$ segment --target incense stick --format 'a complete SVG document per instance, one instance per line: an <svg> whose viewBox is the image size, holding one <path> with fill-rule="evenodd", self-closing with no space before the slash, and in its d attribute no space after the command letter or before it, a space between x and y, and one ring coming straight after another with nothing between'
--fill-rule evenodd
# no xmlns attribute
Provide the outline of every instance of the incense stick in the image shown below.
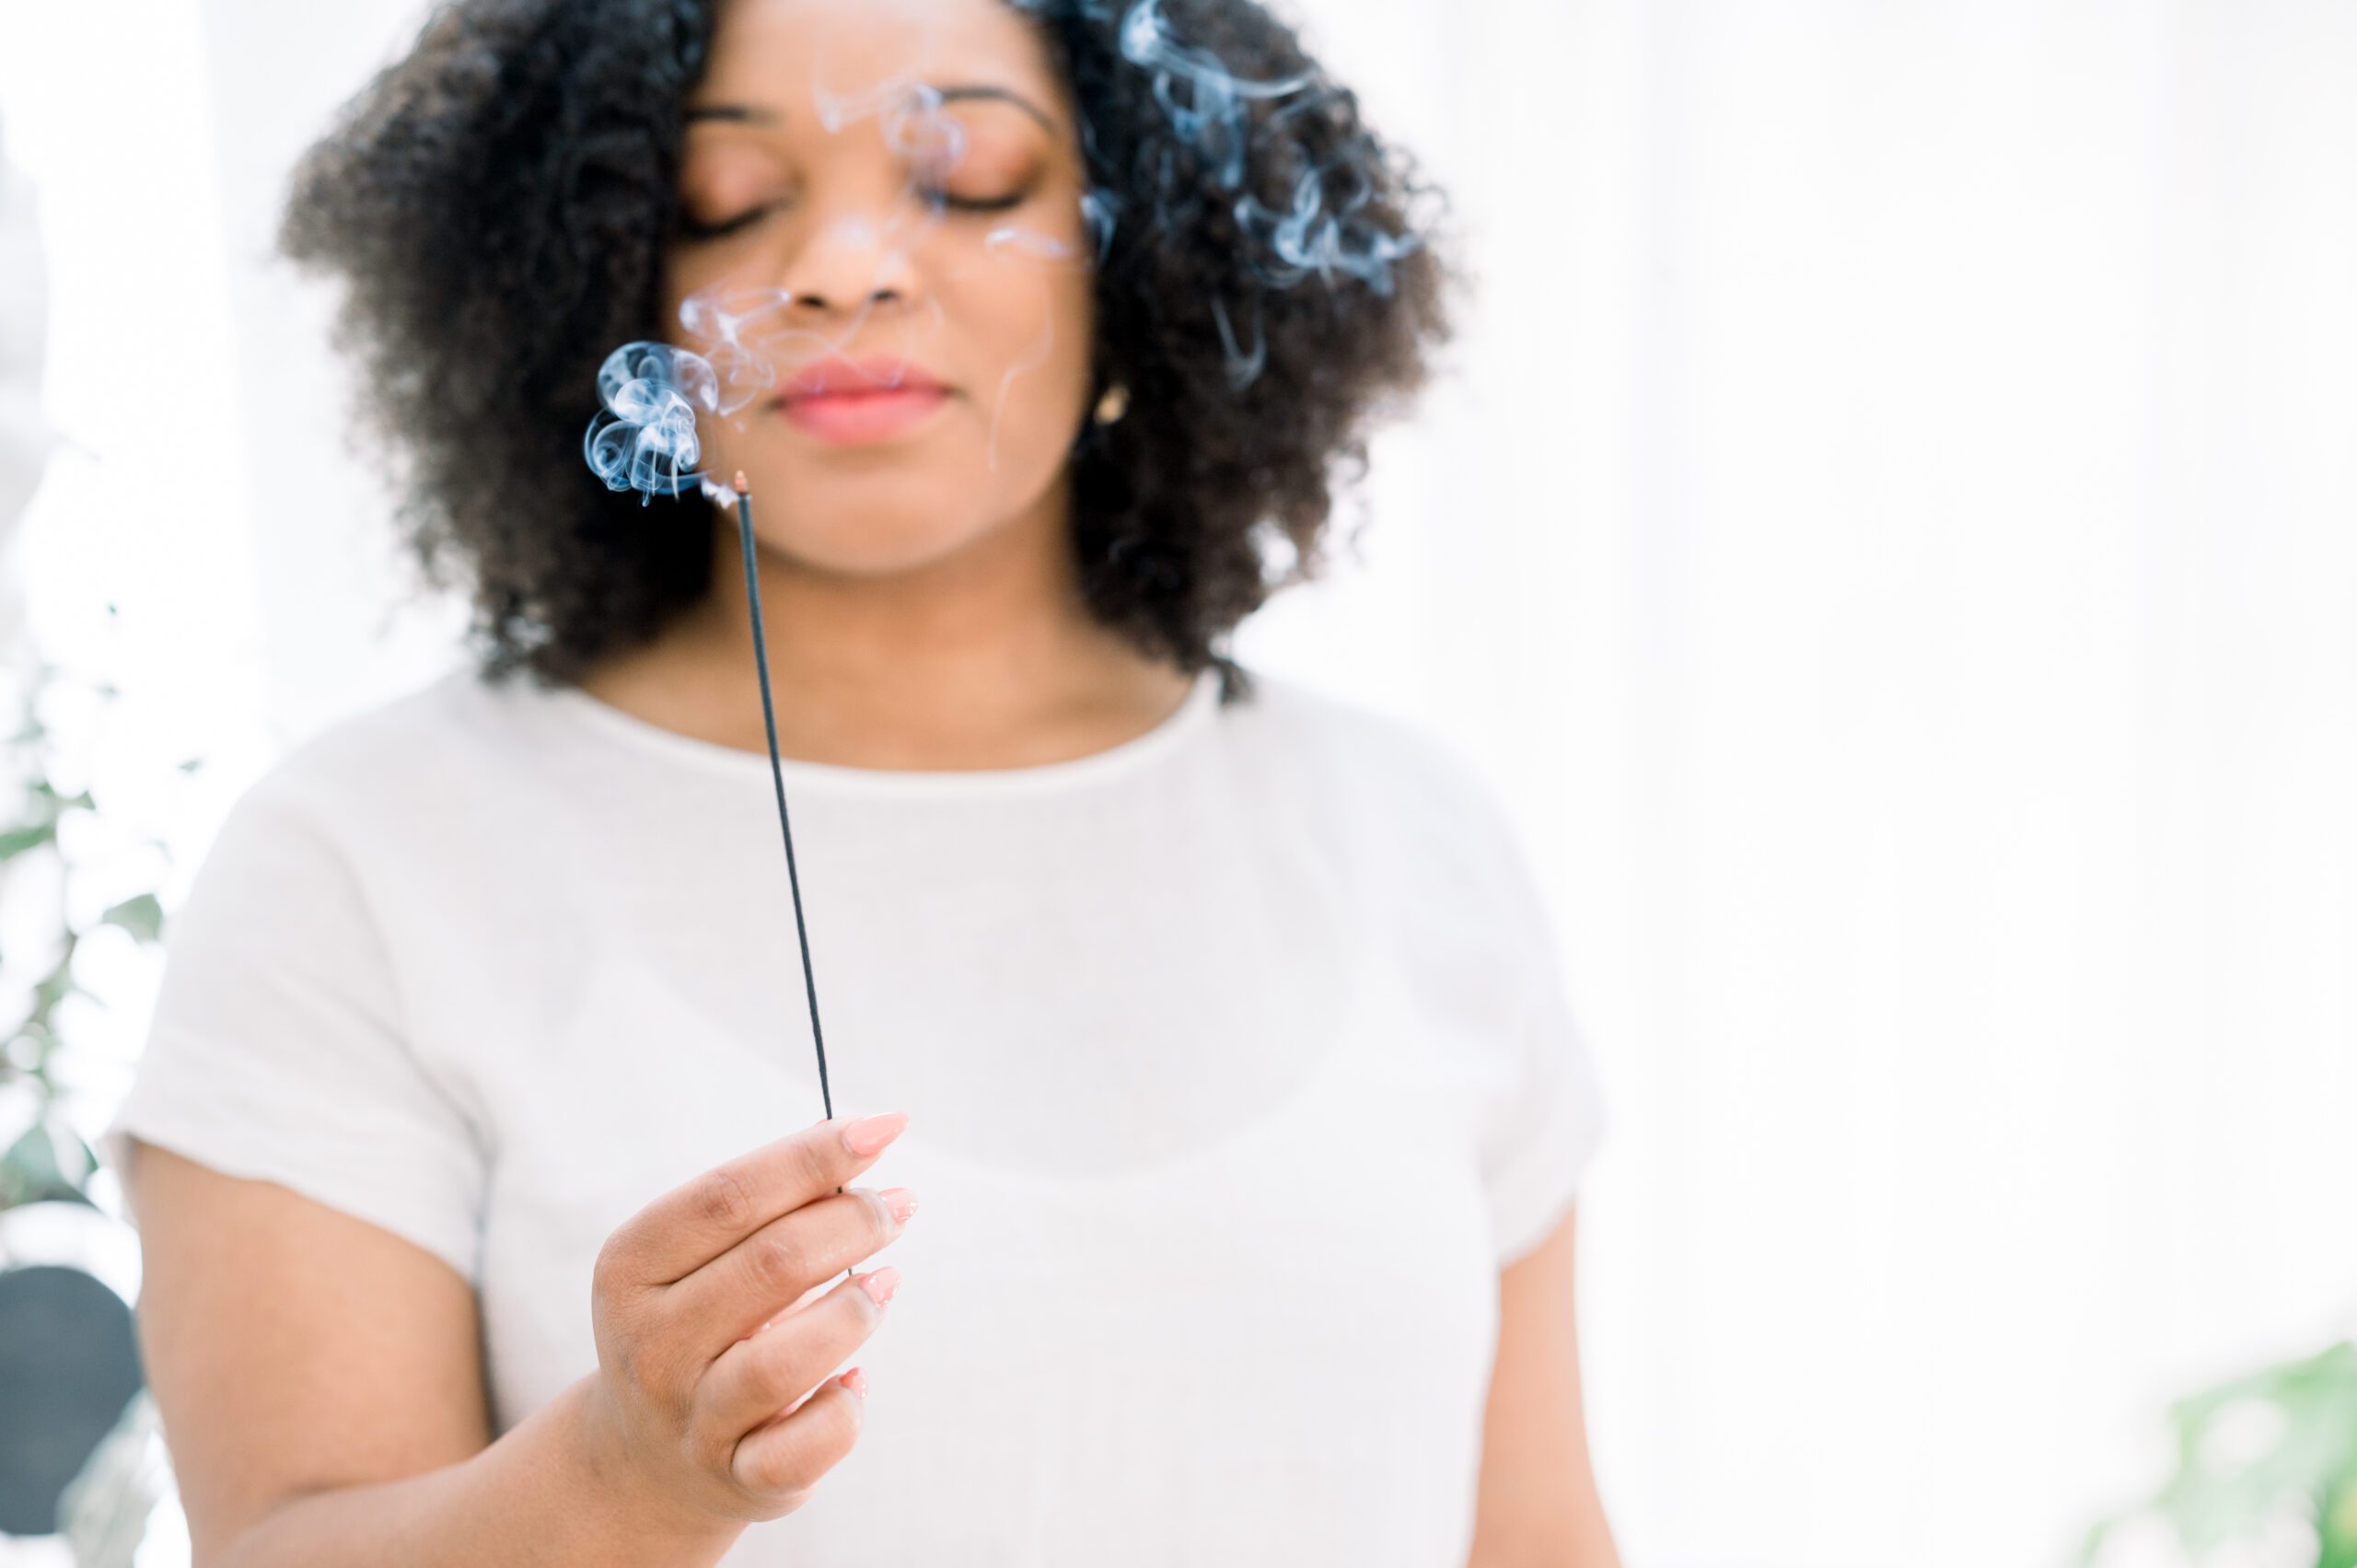
<svg viewBox="0 0 2357 1568"><path fill-rule="evenodd" d="M833 1118L819 1017L780 758L759 592L758 569L749 480L740 469L734 477L749 613L775 794L784 845L822 1096L827 1120Z"/></svg>

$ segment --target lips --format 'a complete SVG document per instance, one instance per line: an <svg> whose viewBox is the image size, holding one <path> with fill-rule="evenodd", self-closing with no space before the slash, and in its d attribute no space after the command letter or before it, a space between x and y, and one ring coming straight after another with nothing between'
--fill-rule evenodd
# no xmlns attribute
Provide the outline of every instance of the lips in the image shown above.
<svg viewBox="0 0 2357 1568"><path fill-rule="evenodd" d="M941 382L919 366L894 357L876 356L863 359L833 358L814 363L796 373L780 389L781 399L790 401L809 398L888 395L900 391L946 391Z"/></svg>
<svg viewBox="0 0 2357 1568"><path fill-rule="evenodd" d="M780 388L777 405L800 428L825 440L849 445L880 440L907 433L937 411L950 397L949 389L928 371L905 360L882 356L861 359L835 358L818 362L797 372Z"/></svg>

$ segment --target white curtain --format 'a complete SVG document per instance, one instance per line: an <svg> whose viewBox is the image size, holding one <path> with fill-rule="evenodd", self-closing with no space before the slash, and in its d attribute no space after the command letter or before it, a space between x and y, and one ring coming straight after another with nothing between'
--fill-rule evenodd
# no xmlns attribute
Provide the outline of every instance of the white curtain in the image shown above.
<svg viewBox="0 0 2357 1568"><path fill-rule="evenodd" d="M1385 504L1421 596L1418 703L1490 761L1542 859L1621 1120L1588 1190L1584 1327L1597 1466L1631 1563L1654 1568L1847 1568L2061 1563L2091 1517L2160 1481L2165 1398L2357 1329L2357 1261L2346 1236L2357 872L2357 8L2343 0L1488 0L1468 6L1321 0L1323 31L1415 104L1472 216L1489 296L1461 395Z"/></svg>
<svg viewBox="0 0 2357 1568"><path fill-rule="evenodd" d="M1423 721L1472 753L1513 810L1552 903L1617 1117L1583 1202L1583 1336L1596 1463L1631 1568L2059 1568L2088 1520L2160 1480L2167 1397L2351 1329L2357 1260L2343 1244L2357 916L2357 5L2321 0L1301 0L1314 42L1454 192L1482 293L1445 387L1380 448L1364 563L1247 626L1242 654ZM52 483L49 511L127 542L106 573L250 558L217 591L261 606L259 658L174 624L160 588L131 629L285 740L447 663L447 622L379 635L392 585L373 486L342 456L317 308L261 262L285 159L416 17L408 0L129 0L41 12L41 47L0 74L59 124L82 107L28 62L106 56L180 124L213 127L219 166L109 122L39 137L58 224L58 401L144 485L127 510L95 482ZM155 159L188 157L180 304L124 313L159 268L154 231L69 192L159 184ZM130 347L163 368L130 387L223 389L203 469L163 398L102 429L100 357ZM54 567L52 605L97 597ZM181 66L200 17L209 74Z"/></svg>
<svg viewBox="0 0 2357 1568"><path fill-rule="evenodd" d="M18 525L46 468L53 439L41 412L41 389L46 354L48 288L36 197L29 179L6 157L5 122L0 122L0 660L18 655L23 629L22 590L17 547Z"/></svg>

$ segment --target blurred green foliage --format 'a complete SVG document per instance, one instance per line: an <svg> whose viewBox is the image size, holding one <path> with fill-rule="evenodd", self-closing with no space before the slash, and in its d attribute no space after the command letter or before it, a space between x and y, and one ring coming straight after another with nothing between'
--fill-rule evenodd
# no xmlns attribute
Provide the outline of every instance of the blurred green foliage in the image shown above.
<svg viewBox="0 0 2357 1568"><path fill-rule="evenodd" d="M2178 1400L2168 1407L2175 1440L2175 1471L2157 1496L2129 1512L2102 1520L2090 1531L2079 1557L2079 1568L2095 1563L2111 1534L2131 1519L2159 1517L2172 1527L2189 1556L2258 1540L2289 1516L2313 1527L2317 1543L2313 1568L2357 1568L2357 1345L2343 1340L2305 1359L2267 1367Z"/></svg>
<svg viewBox="0 0 2357 1568"><path fill-rule="evenodd" d="M11 926L15 946L41 947L46 967L31 982L26 1005L0 1037L0 1209L49 1201L90 1203L87 1187L99 1159L87 1142L59 1112L60 1085L56 1066L71 1049L60 1012L72 995L99 1000L75 978L75 952L94 931L118 926L141 944L161 944L164 907L152 890L115 900L79 929L70 918L79 868L65 851L69 819L76 813L98 814L101 807L86 787L67 796L56 784L58 744L41 716L50 695L75 679L60 668L36 659L30 679L21 689L17 726L8 740L7 788L16 804L0 832L0 884L45 856L55 864L57 896L45 941L26 942L24 930ZM111 682L82 682L82 689L104 704L120 696ZM168 846L150 836L142 840L170 862ZM201 767L201 758L178 764L183 775ZM11 955L0 954L0 969L12 968Z"/></svg>

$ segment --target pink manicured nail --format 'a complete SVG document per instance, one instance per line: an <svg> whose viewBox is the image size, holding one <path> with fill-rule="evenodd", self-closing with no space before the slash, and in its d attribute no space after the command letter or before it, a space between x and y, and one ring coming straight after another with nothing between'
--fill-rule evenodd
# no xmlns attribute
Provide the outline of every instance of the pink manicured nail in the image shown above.
<svg viewBox="0 0 2357 1568"><path fill-rule="evenodd" d="M860 1284L879 1306L888 1303L897 1290L900 1275L897 1268L888 1265L860 1277Z"/></svg>
<svg viewBox="0 0 2357 1568"><path fill-rule="evenodd" d="M854 1367L839 1376L836 1380L864 1401L867 1394L868 1383L863 1368Z"/></svg>
<svg viewBox="0 0 2357 1568"><path fill-rule="evenodd" d="M904 1187L895 1187L882 1191L879 1195L896 1224L905 1224L917 1209L918 1200L912 1191Z"/></svg>
<svg viewBox="0 0 2357 1568"><path fill-rule="evenodd" d="M849 1123L842 1133L846 1147L853 1156L864 1158L877 1153L901 1131L908 1120L905 1111L896 1111L865 1117Z"/></svg>

